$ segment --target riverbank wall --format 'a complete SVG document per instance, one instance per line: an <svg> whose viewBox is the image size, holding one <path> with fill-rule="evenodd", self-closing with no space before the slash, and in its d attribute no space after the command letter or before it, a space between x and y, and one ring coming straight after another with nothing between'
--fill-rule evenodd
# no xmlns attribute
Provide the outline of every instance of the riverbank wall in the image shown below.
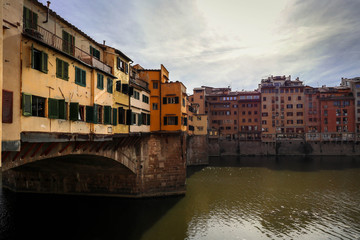
<svg viewBox="0 0 360 240"><path fill-rule="evenodd" d="M257 156L266 155L298 155L321 156L341 155L352 156L356 156L360 155L360 144L357 142L308 142L299 140L270 142L250 141L245 141L209 139L208 150L209 156L241 155L253 155Z"/></svg>

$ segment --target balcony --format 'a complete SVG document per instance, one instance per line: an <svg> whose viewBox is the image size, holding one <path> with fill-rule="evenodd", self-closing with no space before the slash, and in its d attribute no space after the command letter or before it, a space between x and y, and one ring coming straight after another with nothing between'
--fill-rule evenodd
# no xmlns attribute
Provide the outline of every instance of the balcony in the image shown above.
<svg viewBox="0 0 360 240"><path fill-rule="evenodd" d="M91 55L87 52L77 47L71 43L61 38L55 34L36 24L27 24L31 27L26 28L24 23L23 33L49 46L65 53L76 58L85 63L93 67L103 71L109 74L112 74L112 68Z"/></svg>

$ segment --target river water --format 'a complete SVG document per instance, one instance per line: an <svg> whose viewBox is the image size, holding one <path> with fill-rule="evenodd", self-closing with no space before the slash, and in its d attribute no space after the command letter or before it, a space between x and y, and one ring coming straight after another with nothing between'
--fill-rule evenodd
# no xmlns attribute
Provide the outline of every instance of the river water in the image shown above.
<svg viewBox="0 0 360 240"><path fill-rule="evenodd" d="M304 158L285 157L281 158L237 157L228 157L224 158L211 158L209 166L188 168L187 191L186 196L142 199L129 199L31 194L16 194L0 187L0 239L142 239L146 240L173 239L314 239L360 239L360 158L332 157Z"/></svg>

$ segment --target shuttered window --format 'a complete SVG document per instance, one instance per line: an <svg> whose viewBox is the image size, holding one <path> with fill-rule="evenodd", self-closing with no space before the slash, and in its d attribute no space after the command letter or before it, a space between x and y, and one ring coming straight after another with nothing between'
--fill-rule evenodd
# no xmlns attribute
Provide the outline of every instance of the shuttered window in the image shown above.
<svg viewBox="0 0 360 240"><path fill-rule="evenodd" d="M170 117L164 117L164 125L178 125L178 118L177 116L174 116Z"/></svg>
<svg viewBox="0 0 360 240"><path fill-rule="evenodd" d="M81 86L86 86L86 71L81 69L77 67L75 67L75 83Z"/></svg>
<svg viewBox="0 0 360 240"><path fill-rule="evenodd" d="M48 101L48 118L56 119L59 118L59 107L58 100L56 99L49 98Z"/></svg>
<svg viewBox="0 0 360 240"><path fill-rule="evenodd" d="M102 90L104 87L104 76L102 74L98 73L97 74L97 88Z"/></svg>
<svg viewBox="0 0 360 240"><path fill-rule="evenodd" d="M107 92L109 93L113 93L113 80L111 78L107 78Z"/></svg>
<svg viewBox="0 0 360 240"><path fill-rule="evenodd" d="M24 93L22 93L22 112L24 116L31 116L32 114L32 95Z"/></svg>
<svg viewBox="0 0 360 240"><path fill-rule="evenodd" d="M120 81L116 81L116 91L121 92L121 81L119 80Z"/></svg>
<svg viewBox="0 0 360 240"><path fill-rule="evenodd" d="M113 115L112 124L112 125L116 126L117 124L117 109L115 108L112 109L113 112L112 117Z"/></svg>
<svg viewBox="0 0 360 240"><path fill-rule="evenodd" d="M125 109L124 109L121 107L118 108L119 120L119 124L125 124L126 120L125 122Z"/></svg>
<svg viewBox="0 0 360 240"><path fill-rule="evenodd" d="M111 124L111 108L112 110L111 106L104 106L104 124Z"/></svg>
<svg viewBox="0 0 360 240"><path fill-rule="evenodd" d="M73 36L67 32L63 30L62 33L62 48L64 52L74 56L75 54L75 37Z"/></svg>
<svg viewBox="0 0 360 240"><path fill-rule="evenodd" d="M46 73L48 73L48 56L45 52L35 49L32 44L31 51L31 66L32 68L40 71Z"/></svg>
<svg viewBox="0 0 360 240"><path fill-rule="evenodd" d="M127 125L131 125L132 114L132 110L131 109L127 109L126 112L126 123Z"/></svg>
<svg viewBox="0 0 360 240"><path fill-rule="evenodd" d="M24 29L32 29L37 30L37 27L38 15L29 9L25 7L23 9L23 19Z"/></svg>
<svg viewBox="0 0 360 240"><path fill-rule="evenodd" d="M56 58L56 77L59 78L66 80L70 79L69 78L68 74L69 64L66 62L60 59Z"/></svg>
<svg viewBox="0 0 360 240"><path fill-rule="evenodd" d="M79 103L73 102L71 102L70 105L70 120L74 121L78 121L79 119Z"/></svg>
<svg viewBox="0 0 360 240"><path fill-rule="evenodd" d="M142 125L142 119L143 121L142 114L137 114L138 118L138 120L137 125L140 126Z"/></svg>
<svg viewBox="0 0 360 240"><path fill-rule="evenodd" d="M128 94L129 90L129 85L127 84L122 84L122 93L127 94Z"/></svg>
<svg viewBox="0 0 360 240"><path fill-rule="evenodd" d="M90 47L90 54L95 57L95 58L100 59L100 51L95 48L91 46Z"/></svg>
<svg viewBox="0 0 360 240"><path fill-rule="evenodd" d="M4 90L2 92L2 123L12 123L13 119L13 92Z"/></svg>
<svg viewBox="0 0 360 240"><path fill-rule="evenodd" d="M150 125L150 116L152 115L148 114L147 115L147 120L146 125Z"/></svg>

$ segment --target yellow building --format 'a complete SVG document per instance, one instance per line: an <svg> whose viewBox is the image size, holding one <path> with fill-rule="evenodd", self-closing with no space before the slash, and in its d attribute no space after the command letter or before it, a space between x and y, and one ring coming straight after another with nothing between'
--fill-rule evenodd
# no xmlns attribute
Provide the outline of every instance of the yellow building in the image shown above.
<svg viewBox="0 0 360 240"><path fill-rule="evenodd" d="M130 91L132 94L130 98L131 118L130 133L137 133L142 132L140 133L150 132L150 91L148 87L148 83L140 79L139 80L139 75L136 69L131 68L130 77Z"/></svg>
<svg viewBox="0 0 360 240"><path fill-rule="evenodd" d="M194 135L207 135L207 133L208 119L206 114L196 114L193 118L194 131Z"/></svg>
<svg viewBox="0 0 360 240"><path fill-rule="evenodd" d="M113 73L113 67L105 63L105 52L103 46L77 28L37 1L23 0L6 0L9 4L4 4L6 27L4 38L4 57L5 61L4 82L7 98L3 105L7 113L6 121L3 125L3 151L19 151L20 140L25 141L39 133L48 140L54 140L58 134L68 134L73 137L79 134L89 136L99 137L112 134L117 124L117 108L113 103L116 76Z"/></svg>
<svg viewBox="0 0 360 240"><path fill-rule="evenodd" d="M130 96L129 78L130 74L130 63L132 63L131 59L119 50L105 45L103 45L104 53L105 57L105 63L111 66L113 71L113 75L116 77L116 81L113 87L113 106L114 110L113 114L118 117L114 117L114 121L117 120L117 125L114 126L114 134L128 134L129 132L130 119L131 114L129 106ZM129 117L126 116L129 115Z"/></svg>
<svg viewBox="0 0 360 240"><path fill-rule="evenodd" d="M186 92L186 88L180 81L173 82L169 81L169 72L162 64L160 69L143 69L140 65L136 65L133 67L139 71L139 78L143 80L149 84L149 88L151 93L150 97L151 117L151 123L150 128L151 132L162 131L186 131L187 129Z"/></svg>

